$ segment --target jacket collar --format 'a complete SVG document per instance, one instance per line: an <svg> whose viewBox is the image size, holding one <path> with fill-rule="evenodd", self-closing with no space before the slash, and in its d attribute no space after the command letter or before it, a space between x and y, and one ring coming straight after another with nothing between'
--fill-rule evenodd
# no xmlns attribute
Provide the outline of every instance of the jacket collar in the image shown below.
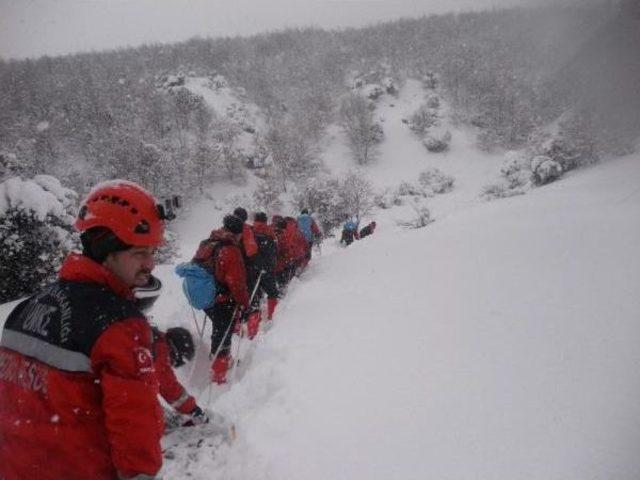
<svg viewBox="0 0 640 480"><path fill-rule="evenodd" d="M253 225L253 229L255 233L273 236L274 234L273 228L266 223L264 222L255 221Z"/></svg>
<svg viewBox="0 0 640 480"><path fill-rule="evenodd" d="M133 292L127 285L114 274L110 270L86 256L76 253L71 253L65 260L59 273L60 279L70 281L91 283L95 283L106 286L119 296L130 299L133 299Z"/></svg>
<svg viewBox="0 0 640 480"><path fill-rule="evenodd" d="M238 242L235 236L230 232L224 229L220 229L218 230L213 230L210 235L209 239L215 241L220 241L224 243L229 243L237 246Z"/></svg>

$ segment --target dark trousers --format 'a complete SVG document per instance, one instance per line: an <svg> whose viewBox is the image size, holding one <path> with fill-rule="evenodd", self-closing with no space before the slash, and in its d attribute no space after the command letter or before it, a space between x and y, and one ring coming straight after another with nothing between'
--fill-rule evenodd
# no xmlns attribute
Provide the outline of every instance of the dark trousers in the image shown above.
<svg viewBox="0 0 640 480"><path fill-rule="evenodd" d="M218 352L218 356L230 354L233 325L231 325L234 319L233 315L235 311L236 305L233 301L227 301L225 302L215 303L214 306L204 310L206 314L211 320L213 325L211 340L211 354Z"/></svg>
<svg viewBox="0 0 640 480"><path fill-rule="evenodd" d="M276 283L276 278L275 273L271 270L265 270L261 278L259 293L256 294L256 297L261 298L264 292L268 298L279 298L279 292Z"/></svg>
<svg viewBox="0 0 640 480"><path fill-rule="evenodd" d="M351 244L354 240L355 236L355 232L348 230L343 230L342 232L341 243L345 243L347 246Z"/></svg>

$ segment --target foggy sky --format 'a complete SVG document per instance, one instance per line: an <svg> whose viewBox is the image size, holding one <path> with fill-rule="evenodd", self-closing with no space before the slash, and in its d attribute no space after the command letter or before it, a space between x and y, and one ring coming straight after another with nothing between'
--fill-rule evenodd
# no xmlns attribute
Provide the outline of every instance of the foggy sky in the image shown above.
<svg viewBox="0 0 640 480"><path fill-rule="evenodd" d="M418 17L426 14L529 4L554 3L553 0L0 0L0 58L20 58L62 54L140 45L144 43L167 43L185 40L194 36L210 37L245 35L293 26L316 26L325 28L356 27L403 17Z"/></svg>

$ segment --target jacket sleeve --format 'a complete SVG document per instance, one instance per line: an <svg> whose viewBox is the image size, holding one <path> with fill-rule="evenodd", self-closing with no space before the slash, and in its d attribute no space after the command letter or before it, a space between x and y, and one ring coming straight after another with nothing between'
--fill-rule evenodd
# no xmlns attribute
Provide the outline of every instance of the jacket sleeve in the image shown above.
<svg viewBox="0 0 640 480"><path fill-rule="evenodd" d="M322 234L316 222L312 218L311 225L312 235L315 237L320 237L323 235Z"/></svg>
<svg viewBox="0 0 640 480"><path fill-rule="evenodd" d="M223 272L224 282L230 290L233 300L244 308L248 308L249 296L247 288L247 282L245 265L239 248L232 246L226 246L221 250L220 255L221 268Z"/></svg>
<svg viewBox="0 0 640 480"><path fill-rule="evenodd" d="M243 225L242 240L246 256L250 258L254 256L258 253L258 246L252 229L246 224Z"/></svg>
<svg viewBox="0 0 640 480"><path fill-rule="evenodd" d="M106 429L113 463L120 476L127 478L142 474L154 476L162 466L162 457L160 441L164 427L162 412L157 398L158 386L151 354L151 329L143 318L123 320L113 324L102 333L91 350L91 367L98 377L102 390Z"/></svg>
<svg viewBox="0 0 640 480"><path fill-rule="evenodd" d="M177 411L184 414L188 414L192 412L196 405L194 397L189 394L176 377L170 362L169 347L167 343L164 339L158 339L154 345L154 364L159 387L160 396L173 408Z"/></svg>

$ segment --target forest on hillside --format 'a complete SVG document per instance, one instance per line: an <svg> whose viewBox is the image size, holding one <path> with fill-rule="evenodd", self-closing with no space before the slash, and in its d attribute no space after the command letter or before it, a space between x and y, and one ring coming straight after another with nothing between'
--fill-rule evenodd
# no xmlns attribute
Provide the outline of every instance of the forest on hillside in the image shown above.
<svg viewBox="0 0 640 480"><path fill-rule="evenodd" d="M281 134L279 141L312 146L336 117L341 97L347 92L354 77L365 76L371 82L390 76L398 83L409 77L420 78L431 72L437 76L460 121L477 127L482 148L521 148L541 128L565 115L567 131L573 129L576 141L587 142L591 151L625 151L638 130L638 119L625 118L625 131L606 132L602 127L611 118L595 118L603 113L598 102L612 102L603 85L578 87L588 64L596 64L606 82L613 82L616 73L603 71L626 59L611 59L611 49L626 45L637 53L640 20L617 4L606 3L599 6L563 8L515 9L427 17L335 32L308 29L277 32L245 38L197 39L174 45L153 45L132 49L20 61L0 61L0 150L3 161L2 179L10 175L51 174L81 193L98 178L127 177L141 182L157 193L188 191L202 175L202 168L188 168L196 161L207 164L204 177L239 174L220 165L229 163L233 149L211 149L212 145L230 141L235 134L208 113L201 99L182 91L170 93L161 87L163 78L181 73L211 77L221 75L234 87L242 88L248 99L263 109L269 119L268 128ZM638 61L633 72L625 72L625 82L638 85ZM631 96L616 88L620 103L629 107Z"/></svg>
<svg viewBox="0 0 640 480"><path fill-rule="evenodd" d="M40 216L11 207L9 200L0 198L0 243L10 248L1 277L11 276L28 261L33 264L16 289L0 286L0 301L16 297L51 276L61 254L31 255L35 248L46 252L67 251L75 242L70 224L75 200L99 180L122 177L138 182L159 196L197 194L216 181L243 182L248 170L258 168L263 182L256 193L271 202L288 184L302 183L318 174L318 148L329 124L343 124L354 144L354 165L369 162L367 143L381 140L382 133L371 120L366 102L352 93L357 85L381 85L391 93L408 79L419 79L451 105L456 122L476 129L479 149L525 149L548 156L566 170L597 161L602 156L630 153L640 135L640 8L636 0L623 0L573 7L517 8L399 20L364 28L335 31L292 29L249 37L194 39L187 42L27 60L0 60L0 197L34 178L33 188L42 188L58 199L61 206ZM243 101L259 106L265 125L241 124L211 110L203 98L184 87L185 78L206 78L213 85L231 87ZM22 236L43 228L49 243L43 247ZM238 147L238 138L245 132L253 134L254 144L250 154ZM429 108L416 105L416 122L429 123ZM345 186L336 179L319 183L334 193Z"/></svg>

